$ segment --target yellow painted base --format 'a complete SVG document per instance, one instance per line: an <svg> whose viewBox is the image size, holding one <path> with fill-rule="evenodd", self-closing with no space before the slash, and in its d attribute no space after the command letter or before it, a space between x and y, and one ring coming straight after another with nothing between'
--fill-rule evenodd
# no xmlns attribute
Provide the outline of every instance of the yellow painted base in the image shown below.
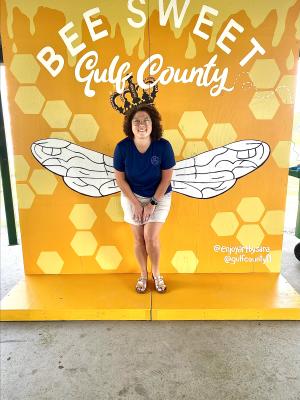
<svg viewBox="0 0 300 400"><path fill-rule="evenodd" d="M243 274L174 274L168 276L168 293L164 294L152 293L152 320L159 320L300 320L300 296L285 279L282 275L266 273L247 273Z"/></svg>
<svg viewBox="0 0 300 400"><path fill-rule="evenodd" d="M143 294L136 293L134 289L138 274L92 274L90 275L28 275L13 288L1 302L1 315L0 320L11 321L56 320L150 320L150 292Z"/></svg>
<svg viewBox="0 0 300 400"><path fill-rule="evenodd" d="M64 275L29 275L16 285L1 302L1 321L66 320L246 320L300 320L300 296L280 274L260 273L250 273L248 274L163 274L169 289L166 293L160 294L154 291L153 281L149 286L149 290L144 294L137 294L134 289L138 274Z"/></svg>

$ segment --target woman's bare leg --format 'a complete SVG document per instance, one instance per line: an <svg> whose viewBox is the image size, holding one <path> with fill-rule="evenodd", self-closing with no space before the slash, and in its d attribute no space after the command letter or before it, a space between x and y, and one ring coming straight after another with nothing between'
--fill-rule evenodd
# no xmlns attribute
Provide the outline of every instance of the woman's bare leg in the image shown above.
<svg viewBox="0 0 300 400"><path fill-rule="evenodd" d="M141 276L146 277L147 277L147 256L148 256L145 243L144 236L144 225L136 225L130 224L132 230L134 235L134 246L135 254L139 264L141 271Z"/></svg>
<svg viewBox="0 0 300 400"><path fill-rule="evenodd" d="M151 261L151 266L153 275L155 276L159 275L159 267L160 249L159 234L162 227L163 223L159 222L149 222L144 225L144 236L146 247L146 249Z"/></svg>

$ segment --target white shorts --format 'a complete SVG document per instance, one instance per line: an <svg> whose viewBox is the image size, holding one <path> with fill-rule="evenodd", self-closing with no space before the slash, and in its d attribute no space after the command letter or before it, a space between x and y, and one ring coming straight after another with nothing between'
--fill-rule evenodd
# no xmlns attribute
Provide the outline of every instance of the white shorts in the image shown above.
<svg viewBox="0 0 300 400"><path fill-rule="evenodd" d="M124 212L124 221L131 224L136 225L143 225L149 222L165 222L170 210L171 204L171 192L165 194L163 198L160 200L153 213L150 217L147 222L144 223L135 221L133 218L133 213L132 204L128 198L121 192L121 205ZM134 193L135 197L143 204L149 203L151 197L144 197Z"/></svg>

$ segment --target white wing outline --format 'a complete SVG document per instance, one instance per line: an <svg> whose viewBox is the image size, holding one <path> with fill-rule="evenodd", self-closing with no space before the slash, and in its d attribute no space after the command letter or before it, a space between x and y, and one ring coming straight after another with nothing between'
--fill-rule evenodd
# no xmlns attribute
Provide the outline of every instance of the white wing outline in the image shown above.
<svg viewBox="0 0 300 400"><path fill-rule="evenodd" d="M270 153L270 148L268 144L257 140L240 140L177 162L173 169L173 174L171 184L173 191L193 198L206 199L218 196L233 187L238 179L254 171L266 161ZM32 144L31 149L33 155L41 165L56 174L62 176L65 184L78 193L93 197L100 197L110 195L120 191L114 176L113 157L83 147L62 139L49 138L36 141Z"/></svg>
<svg viewBox="0 0 300 400"><path fill-rule="evenodd" d="M257 140L240 140L220 147L177 162L173 172L172 183L172 190L179 193L192 197L202 199L208 199L220 195L233 187L238 179L252 172L262 165L266 161L270 154L270 148L268 144Z"/></svg>

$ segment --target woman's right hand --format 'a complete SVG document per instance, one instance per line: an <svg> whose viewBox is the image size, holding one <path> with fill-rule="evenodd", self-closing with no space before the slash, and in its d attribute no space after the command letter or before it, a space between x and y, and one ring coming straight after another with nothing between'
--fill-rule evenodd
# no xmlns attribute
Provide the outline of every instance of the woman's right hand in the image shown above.
<svg viewBox="0 0 300 400"><path fill-rule="evenodd" d="M133 212L133 219L137 222L141 223L143 218L143 206L140 202L136 202L131 204Z"/></svg>

